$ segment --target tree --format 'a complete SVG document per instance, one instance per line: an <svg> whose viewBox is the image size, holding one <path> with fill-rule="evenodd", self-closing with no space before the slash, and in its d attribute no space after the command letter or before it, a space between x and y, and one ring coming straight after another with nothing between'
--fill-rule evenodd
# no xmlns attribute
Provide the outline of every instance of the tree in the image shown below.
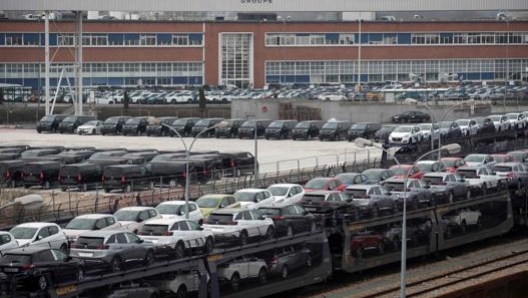
<svg viewBox="0 0 528 298"><path fill-rule="evenodd" d="M123 99L124 109L127 110L128 110L129 106L129 103L130 99L128 95L128 93L126 90L124 93Z"/></svg>

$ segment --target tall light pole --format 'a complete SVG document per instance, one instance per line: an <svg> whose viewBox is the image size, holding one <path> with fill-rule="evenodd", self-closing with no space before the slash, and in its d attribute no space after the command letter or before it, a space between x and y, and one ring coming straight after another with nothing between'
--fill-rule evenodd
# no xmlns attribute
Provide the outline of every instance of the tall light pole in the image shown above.
<svg viewBox="0 0 528 298"><path fill-rule="evenodd" d="M195 142L201 135L210 130L217 128L219 124L204 129L197 134L193 139L189 147L188 148L185 141L179 132L171 126L165 123L160 123L169 129L177 135L183 145L186 152L186 175L184 195L185 199L185 218L189 220L189 208L190 192L189 194L190 186L190 173L189 168L191 152L193 146Z"/></svg>
<svg viewBox="0 0 528 298"><path fill-rule="evenodd" d="M409 177L408 175L404 175L404 187L402 215L402 234L401 238L402 242L401 247L401 265L400 298L406 298L406 270L407 248L407 231L406 227L407 215L406 203L407 199L406 195L407 193L407 185ZM411 169L414 168L419 161L430 154L444 150L446 150L451 154L455 154L460 152L461 147L459 144L453 143L432 150L424 154L417 159L416 160L411 167ZM356 146L361 148L366 147L374 147L379 149L383 151L388 154L392 154L389 151L381 146L375 144L373 141L362 138L357 138L354 142ZM401 166L397 158L393 157L397 163L401 170Z"/></svg>
<svg viewBox="0 0 528 298"><path fill-rule="evenodd" d="M361 17L361 12L359 12L358 27L358 33L359 31L358 38L358 60L357 77L358 75L357 82L356 94L357 93L361 92L361 45L362 39L361 34L362 36Z"/></svg>
<svg viewBox="0 0 528 298"><path fill-rule="evenodd" d="M256 184L256 180L259 179L258 160L258 121L259 120L255 119L254 134L254 170L255 182Z"/></svg>
<svg viewBox="0 0 528 298"><path fill-rule="evenodd" d="M509 36L510 35L509 30L509 24L510 20L508 14L507 16L504 12L500 12L497 16L498 20L501 21L505 21L506 23L506 37L505 41L506 45L506 70L504 87L503 106L503 111L506 112L506 105L507 89L509 77L509 45L510 41Z"/></svg>

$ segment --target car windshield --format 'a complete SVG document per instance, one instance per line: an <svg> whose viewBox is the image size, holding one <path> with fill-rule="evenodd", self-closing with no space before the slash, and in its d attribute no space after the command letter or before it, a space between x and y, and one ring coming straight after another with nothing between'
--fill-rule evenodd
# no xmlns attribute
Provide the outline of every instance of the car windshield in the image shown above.
<svg viewBox="0 0 528 298"><path fill-rule="evenodd" d="M464 158L464 160L467 162L483 162L486 157L485 155L469 155Z"/></svg>
<svg viewBox="0 0 528 298"><path fill-rule="evenodd" d="M264 216L280 216L281 214L281 209L275 208L259 208L258 211L260 213Z"/></svg>
<svg viewBox="0 0 528 298"><path fill-rule="evenodd" d="M498 116L498 115L496 116L489 116L489 117L492 121L496 122L500 121L501 117L502 116Z"/></svg>
<svg viewBox="0 0 528 298"><path fill-rule="evenodd" d="M71 116L67 117L61 122L66 123L71 123L75 122L77 118L74 116Z"/></svg>
<svg viewBox="0 0 528 298"><path fill-rule="evenodd" d="M104 124L116 124L119 120L119 118L116 118L112 117L107 119L104 121Z"/></svg>
<svg viewBox="0 0 528 298"><path fill-rule="evenodd" d="M427 183L429 183L433 185L441 185L443 182L443 177L439 176L440 177L426 177L428 176L424 177L423 178L422 180Z"/></svg>
<svg viewBox="0 0 528 298"><path fill-rule="evenodd" d="M374 169L370 169L372 170L366 170L361 174L364 174L370 180L375 180L379 179L380 176L382 172L382 170Z"/></svg>
<svg viewBox="0 0 528 298"><path fill-rule="evenodd" d="M456 159L444 159L440 161L442 162L444 166L449 167L454 167L455 165Z"/></svg>
<svg viewBox="0 0 528 298"><path fill-rule="evenodd" d="M249 120L245 122L242 125L242 127L255 127L256 125L256 121L254 120Z"/></svg>
<svg viewBox="0 0 528 298"><path fill-rule="evenodd" d="M366 128L367 124L368 123L358 123L354 124L351 128L353 130L361 130Z"/></svg>
<svg viewBox="0 0 528 298"><path fill-rule="evenodd" d="M440 125L441 128L450 128L452 123L450 122L449 122L443 121L445 122L441 122Z"/></svg>
<svg viewBox="0 0 528 298"><path fill-rule="evenodd" d="M412 128L411 126L400 126L393 130L395 131L392 132L411 132Z"/></svg>
<svg viewBox="0 0 528 298"><path fill-rule="evenodd" d="M390 168L390 170L394 172L395 175L407 175L410 171L410 167L404 167L395 166Z"/></svg>
<svg viewBox="0 0 528 298"><path fill-rule="evenodd" d="M354 180L354 178L359 174L340 174L335 177L345 184L350 185L348 184L353 184Z"/></svg>
<svg viewBox="0 0 528 298"><path fill-rule="evenodd" d="M80 218L75 218L67 224L66 229L79 230L93 230L95 225L96 219Z"/></svg>
<svg viewBox="0 0 528 298"><path fill-rule="evenodd" d="M180 215L185 213L185 205L179 205L165 204L161 204L156 207L156 208L160 214L171 215Z"/></svg>
<svg viewBox="0 0 528 298"><path fill-rule="evenodd" d="M187 124L188 120L189 119L182 118L184 119L179 119L172 123L174 124L171 125L178 126L182 126Z"/></svg>
<svg viewBox="0 0 528 298"><path fill-rule="evenodd" d="M432 125L430 124L419 124L418 127L422 130L427 131L432 129Z"/></svg>
<svg viewBox="0 0 528 298"><path fill-rule="evenodd" d="M302 122L298 123L295 127L296 128L307 128L311 125L310 124L309 122Z"/></svg>
<svg viewBox="0 0 528 298"><path fill-rule="evenodd" d="M509 119L517 120L518 118L518 114L512 113L514 114L508 114L506 115L508 118Z"/></svg>
<svg viewBox="0 0 528 298"><path fill-rule="evenodd" d="M91 120L93 121L89 121L84 124L85 125L96 126L99 121L97 120Z"/></svg>
<svg viewBox="0 0 528 298"><path fill-rule="evenodd" d="M14 227L9 231L13 236L16 239L32 239L37 231L38 231L38 228L26 227Z"/></svg>
<svg viewBox="0 0 528 298"><path fill-rule="evenodd" d="M463 119L455 121L461 126L465 126L469 125L469 120L464 120Z"/></svg>
<svg viewBox="0 0 528 298"><path fill-rule="evenodd" d="M387 190L392 191L404 191L405 187L403 182L399 182L393 181L395 182L388 182L384 184L384 186Z"/></svg>
<svg viewBox="0 0 528 298"><path fill-rule="evenodd" d="M256 193L246 192L236 192L234 195L237 201L242 202L256 202L256 198L255 197Z"/></svg>
<svg viewBox="0 0 528 298"><path fill-rule="evenodd" d="M269 126L271 128L281 128L284 124L284 122L280 121L276 121L272 122Z"/></svg>
<svg viewBox="0 0 528 298"><path fill-rule="evenodd" d="M208 126L211 121L210 119L204 119L200 120L194 125L199 127L202 126Z"/></svg>
<svg viewBox="0 0 528 298"><path fill-rule="evenodd" d="M309 181L308 181L304 188L315 189L324 189L326 184L329 181L326 179L313 179Z"/></svg>
<svg viewBox="0 0 528 298"><path fill-rule="evenodd" d="M322 128L323 129L332 129L337 128L338 124L337 122L327 122L329 123L325 123Z"/></svg>
<svg viewBox="0 0 528 298"><path fill-rule="evenodd" d="M289 187L281 186L272 186L268 187L268 189L272 194L274 196L286 196L287 192L288 194Z"/></svg>
<svg viewBox="0 0 528 298"><path fill-rule="evenodd" d="M123 210L119 210L121 211L117 211L114 215L116 217L118 221L136 221L138 217L139 211L133 211Z"/></svg>
<svg viewBox="0 0 528 298"><path fill-rule="evenodd" d="M348 189L348 187L345 191L346 194L351 197L358 198L362 198L366 197L367 190L363 189Z"/></svg>
<svg viewBox="0 0 528 298"><path fill-rule="evenodd" d="M511 166L496 166L493 168L493 172L511 172L513 171L513 167Z"/></svg>
<svg viewBox="0 0 528 298"><path fill-rule="evenodd" d="M201 197L196 201L197 205L201 208L216 208L218 205L219 199L217 198L205 197Z"/></svg>
<svg viewBox="0 0 528 298"><path fill-rule="evenodd" d="M127 121L126 120L126 124L139 124L141 120L140 118L132 118Z"/></svg>
<svg viewBox="0 0 528 298"><path fill-rule="evenodd" d="M2 234L4 235L0 235L0 245L1 245L11 242L11 240L12 240L10 236L6 234Z"/></svg>
<svg viewBox="0 0 528 298"><path fill-rule="evenodd" d="M418 163L416 166L420 171L425 173L432 172L433 167L434 163Z"/></svg>
<svg viewBox="0 0 528 298"><path fill-rule="evenodd" d="M45 116L39 121L44 122L50 122L54 121L55 116L54 118L54 116L47 115L49 116Z"/></svg>

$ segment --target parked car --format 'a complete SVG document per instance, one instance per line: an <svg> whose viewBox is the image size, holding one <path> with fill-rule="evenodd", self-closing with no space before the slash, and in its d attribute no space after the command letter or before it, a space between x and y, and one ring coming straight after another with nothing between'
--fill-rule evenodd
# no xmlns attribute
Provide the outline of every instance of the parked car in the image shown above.
<svg viewBox="0 0 528 298"><path fill-rule="evenodd" d="M177 218L181 219L186 218L186 205L187 205L185 201L173 200L175 201L168 201L162 202L156 206L156 209L162 218L173 218L171 219ZM189 215L188 219L189 219L199 224L203 223L204 216L203 216L201 211L196 202L188 202L188 209Z"/></svg>
<svg viewBox="0 0 528 298"><path fill-rule="evenodd" d="M34 186L38 186L47 189L58 184L59 180L59 174L61 165L60 162L50 161L38 161L34 162L25 163L22 174L23 183L26 188Z"/></svg>
<svg viewBox="0 0 528 298"><path fill-rule="evenodd" d="M227 119L223 121L219 124L219 125L215 130L215 134L216 138L224 137L229 138L233 138L238 136L238 132L239 128L246 120L247 119Z"/></svg>
<svg viewBox="0 0 528 298"><path fill-rule="evenodd" d="M264 136L266 128L270 125L272 121L267 119L251 119L253 120L248 120L241 125L238 131L238 137L239 139L248 138L252 139L255 138L255 128L257 129L257 133L256 138Z"/></svg>
<svg viewBox="0 0 528 298"><path fill-rule="evenodd" d="M362 122L360 123L356 123L351 126L347 134L349 143L350 142L359 137L365 138L367 139L374 138L376 132L382 128L382 124L381 123L373 122Z"/></svg>
<svg viewBox="0 0 528 298"><path fill-rule="evenodd" d="M470 166L485 166L491 169L496 163L492 156L487 154L468 154L464 159L467 165Z"/></svg>
<svg viewBox="0 0 528 298"><path fill-rule="evenodd" d="M449 140L461 138L463 136L462 131L460 127L457 122L451 121L443 121L439 123L441 136L442 139L447 139Z"/></svg>
<svg viewBox="0 0 528 298"><path fill-rule="evenodd" d="M442 162L437 161L433 160L422 160L416 163L416 168L420 170L419 171L423 173L420 178L422 178L424 173L439 172L444 172L445 168Z"/></svg>
<svg viewBox="0 0 528 298"><path fill-rule="evenodd" d="M397 178L389 178L383 182L383 186L390 191L391 197L395 200L398 210L403 210L403 200L406 199L407 210L415 210L422 206L430 207L435 205L433 193L428 188L425 183L419 179L409 178L411 179Z"/></svg>
<svg viewBox="0 0 528 298"><path fill-rule="evenodd" d="M230 207L240 206L241 208L252 209L256 209L260 207L268 206L272 206L275 202L275 198L269 190L253 188L249 188L245 189L241 189L235 192L233 195L237 201L234 206Z"/></svg>
<svg viewBox="0 0 528 298"><path fill-rule="evenodd" d="M462 166L466 165L466 163L464 159L460 157L442 157L440 161L444 167L444 171L448 172L455 173L458 168Z"/></svg>
<svg viewBox="0 0 528 298"><path fill-rule="evenodd" d="M432 225L430 220L425 220L421 218L412 218L407 220L406 233L406 237L410 243L411 246L417 246L420 242L423 238L428 243L429 238L432 230ZM384 240L389 242L393 246L394 250L400 249L401 242L402 236L402 228L401 223L393 223L395 224L389 225L389 229L384 232L383 233Z"/></svg>
<svg viewBox="0 0 528 298"><path fill-rule="evenodd" d="M457 199L462 200L467 200L471 199L471 195L469 186L463 179L463 178L453 173L439 172L432 172L430 173L426 173L422 179L425 183L429 185L431 190L435 194L435 199L437 203L441 201L448 203L454 203Z"/></svg>
<svg viewBox="0 0 528 298"><path fill-rule="evenodd" d="M408 144L417 143L422 141L422 134L418 125L402 125L395 128L391 133L388 138L388 142L392 144Z"/></svg>
<svg viewBox="0 0 528 298"><path fill-rule="evenodd" d="M336 226L341 219L354 221L358 219L358 215L357 208L351 203L352 199L344 193L340 191L314 191L305 194L301 200L296 205L302 206L305 210L314 214L324 214L325 216L327 226Z"/></svg>
<svg viewBox="0 0 528 298"><path fill-rule="evenodd" d="M484 134L493 133L497 130L495 125L491 118L487 117L478 117L473 119L477 122L478 128L479 126L478 134Z"/></svg>
<svg viewBox="0 0 528 298"><path fill-rule="evenodd" d="M395 173L391 170L380 168L373 168L365 170L361 173L366 176L368 180L366 184L376 184L385 180L395 175Z"/></svg>
<svg viewBox="0 0 528 298"><path fill-rule="evenodd" d="M226 281L230 283L232 291L233 290L237 291L240 287L241 280L256 278L258 282L262 284L266 282L267 278L267 269L268 267L265 261L260 259L254 258L239 257L229 262L224 263L218 266L217 270L218 274L218 278L222 281Z"/></svg>
<svg viewBox="0 0 528 298"><path fill-rule="evenodd" d="M360 184L358 185L354 185L348 186L344 192L352 199L352 205L358 208L360 218L370 215L372 217L378 217L382 212L395 213L396 209L396 205L389 191L380 185Z"/></svg>
<svg viewBox="0 0 528 298"><path fill-rule="evenodd" d="M348 186L354 184L366 184L368 181L368 177L363 174L359 173L344 172L339 174L335 176L335 178L340 180L346 186Z"/></svg>
<svg viewBox="0 0 528 298"><path fill-rule="evenodd" d="M317 218L301 206L291 205L282 205L284 206L261 207L256 210L265 217L272 218L274 223L276 236L286 236L290 237L296 234L307 232L314 233L317 228Z"/></svg>
<svg viewBox="0 0 528 298"><path fill-rule="evenodd" d="M298 184L292 184L284 183L282 184L275 184L271 185L267 188L275 199L274 205L281 204L287 205L294 204L300 200L301 200L305 192L302 186Z"/></svg>
<svg viewBox="0 0 528 298"><path fill-rule="evenodd" d="M188 297L189 293L193 294L199 291L200 287L201 277L199 271L193 271L189 272L182 272L177 274L148 277L146 278L146 282L154 287L158 289L162 292L167 292L171 294L175 294L177 298L178 297ZM151 297L153 296L140 296L143 297ZM153 297L159 297L158 295Z"/></svg>
<svg viewBox="0 0 528 298"><path fill-rule="evenodd" d="M513 157L513 156L506 154L491 154L496 163L500 163L513 162L515 161Z"/></svg>
<svg viewBox="0 0 528 298"><path fill-rule="evenodd" d="M394 174L393 178L394 177L401 178L407 177L412 178L421 179L424 173L417 167L413 167L413 165L409 164L402 164L400 165L394 165L389 168Z"/></svg>
<svg viewBox="0 0 528 298"><path fill-rule="evenodd" d="M3 256L7 253L11 251L12 249L20 247L19 246L18 241L15 239L11 233L4 231L0 231L0 255Z"/></svg>
<svg viewBox="0 0 528 298"><path fill-rule="evenodd" d="M130 164L119 164L115 165L110 165L103 167L102 186L105 192L109 192L113 190L120 190L126 193L129 193L135 190L142 189L152 189L155 183L150 179L150 175L144 165Z"/></svg>
<svg viewBox="0 0 528 298"><path fill-rule="evenodd" d="M226 194L210 194L202 196L196 202L202 213L204 218L207 218L211 212L216 211L214 210L225 208L236 203L236 199L234 196Z"/></svg>
<svg viewBox="0 0 528 298"><path fill-rule="evenodd" d="M179 118L177 117L161 117L156 120L152 122L147 125L146 131L146 135L149 136L153 135L158 136L166 136L170 135L170 129L166 126L169 126Z"/></svg>
<svg viewBox="0 0 528 298"><path fill-rule="evenodd" d="M375 133L373 139L378 142L378 141L382 141L386 143L388 142L390 134L399 126L395 125L383 125L382 128Z"/></svg>
<svg viewBox="0 0 528 298"><path fill-rule="evenodd" d="M133 117L127 120L123 126L122 129L122 133L124 136L131 135L138 135L145 134L146 132L147 126L152 122L154 118L152 117L145 117L142 116L138 117Z"/></svg>
<svg viewBox="0 0 528 298"><path fill-rule="evenodd" d="M481 229L482 213L478 210L474 209L471 207L467 207L469 208L464 208L457 210L451 212L443 215L443 218L448 220L452 224L458 227L462 233L465 233L469 225L470 226L474 226L478 229Z"/></svg>
<svg viewBox="0 0 528 298"><path fill-rule="evenodd" d="M215 136L215 130L214 126L219 124L220 123L225 120L222 118L203 118L205 119L201 119L197 122L195 124L192 129L192 136L195 137L204 130L208 129L210 129L206 132L201 135L204 137L210 136L209 137Z"/></svg>
<svg viewBox="0 0 528 298"><path fill-rule="evenodd" d="M60 115L47 115L42 117L37 124L36 129L38 133L45 131L54 132L58 132L59 128L60 123L69 115L62 115L58 114Z"/></svg>
<svg viewBox="0 0 528 298"><path fill-rule="evenodd" d="M23 177L22 175L25 162L21 160L5 160L0 162L0 170L1 184L4 186L8 186L13 188L19 186L23 185Z"/></svg>
<svg viewBox="0 0 528 298"><path fill-rule="evenodd" d="M290 273L303 268L312 266L312 258L310 249L306 248L297 248L293 246L283 246L275 249L274 254L271 259L268 265L270 275L275 275L279 276L283 279L286 279Z"/></svg>
<svg viewBox="0 0 528 298"><path fill-rule="evenodd" d="M279 139L288 139L292 137L292 132L294 128L298 123L298 121L296 120L277 120L275 121L274 121L266 128L265 133L265 138L268 139L272 138Z"/></svg>
<svg viewBox="0 0 528 298"><path fill-rule="evenodd" d="M111 134L121 134L123 125L132 117L128 116L114 116L108 118L104 121L102 126L101 129L101 133L102 135Z"/></svg>
<svg viewBox="0 0 528 298"><path fill-rule="evenodd" d="M528 165L528 152L522 151L511 151L507 153L507 155L512 156L515 162L519 162L526 166Z"/></svg>
<svg viewBox="0 0 528 298"><path fill-rule="evenodd" d="M53 284L72 283L83 281L85 276L83 263L77 260L70 259L66 252L58 249L54 249L46 247L21 248L13 249L6 253L0 260L0 269L16 284L10 284L11 287L18 287L21 283L25 290L34 291L32 292L48 290L49 286Z"/></svg>
<svg viewBox="0 0 528 298"><path fill-rule="evenodd" d="M308 181L304 186L304 188L305 192L318 191L325 191L332 190L343 191L346 187L344 183L340 180L336 178L326 177L320 177L318 178L314 178Z"/></svg>
<svg viewBox="0 0 528 298"><path fill-rule="evenodd" d="M75 241L70 250L70 257L82 260L88 269L101 269L104 267L112 272L118 272L129 268L134 265L140 264L145 266L149 266L153 264L155 260L154 245L146 243L133 233L116 230L105 230L103 231L94 231L88 232L82 235Z"/></svg>
<svg viewBox="0 0 528 298"><path fill-rule="evenodd" d="M136 233L139 231L147 220L161 218L161 216L157 210L153 207L143 207L140 206L136 207L123 207L113 214L120 223L124 229L124 230Z"/></svg>
<svg viewBox="0 0 528 298"><path fill-rule="evenodd" d="M379 255L384 254L385 250L385 241L384 236L373 231L364 230L351 236L350 244L350 248L351 254L355 257L360 259L364 258L366 251L375 250Z"/></svg>
<svg viewBox="0 0 528 298"><path fill-rule="evenodd" d="M430 122L431 118L430 115L421 111L408 111L401 114L393 116L392 118L392 122L399 123L406 123L415 122L417 123Z"/></svg>
<svg viewBox="0 0 528 298"><path fill-rule="evenodd" d="M164 218L160 219L153 219L146 222L138 233L140 238L147 242L153 243L155 248L156 254L167 254L178 259L183 257L196 250L200 250L204 253L208 253L212 251L215 244L212 232L204 230L194 221L183 218Z"/></svg>
<svg viewBox="0 0 528 298"><path fill-rule="evenodd" d="M54 223L40 222L33 222L29 223L20 224L12 228L9 232L17 241L20 247L45 246L66 251L68 247L67 242L67 238L60 226Z"/></svg>
<svg viewBox="0 0 528 298"><path fill-rule="evenodd" d="M302 121L297 124L294 128L292 134L292 138L293 140L300 139L306 139L304 140L311 139L317 137L319 137L320 130L324 124L324 122L319 120L310 120L308 121Z"/></svg>
<svg viewBox="0 0 528 298"><path fill-rule="evenodd" d="M118 221L113 215L109 214L84 214L76 217L69 222L63 230L64 233L67 237L70 244L72 244L79 236L89 231L102 230L112 230L121 229L121 225Z"/></svg>
<svg viewBox="0 0 528 298"><path fill-rule="evenodd" d="M324 124L320 130L319 134L319 138L321 141L327 139L333 141L344 139L348 139L348 131L351 127L351 123L347 121L329 121Z"/></svg>
<svg viewBox="0 0 528 298"><path fill-rule="evenodd" d="M491 115L487 117L493 122L495 126L495 130L500 132L501 131L506 131L510 129L511 127L510 121L509 121L507 116L505 115Z"/></svg>
<svg viewBox="0 0 528 298"><path fill-rule="evenodd" d="M421 140L426 141L431 141L431 139L435 140L435 141L439 139L441 135L440 130L440 126L436 123L433 124L429 123L422 123L417 125L420 129L421 135Z"/></svg>
<svg viewBox="0 0 528 298"><path fill-rule="evenodd" d="M524 114L522 113L508 113L504 116L506 116L510 124L510 128L515 129L523 129L526 127L526 123L527 119L526 119Z"/></svg>
<svg viewBox="0 0 528 298"><path fill-rule="evenodd" d="M464 178L465 182L470 186L471 190L479 192L483 194L487 194L491 190L497 190L507 186L507 179L499 176L493 175L491 170L487 167L482 165L480 166L463 166L457 169L456 173Z"/></svg>
<svg viewBox="0 0 528 298"><path fill-rule="evenodd" d="M513 187L518 190L528 183L528 173L525 167L522 163L518 162L507 162L503 163L497 163L492 169L492 173L499 177L507 179L508 185Z"/></svg>
<svg viewBox="0 0 528 298"><path fill-rule="evenodd" d="M229 241L235 240L241 245L247 245L249 238L259 238L270 239L274 237L275 233L273 220L270 218L264 218L261 214L254 210L226 208L223 208L212 212L202 226L204 230L213 232L216 241Z"/></svg>
<svg viewBox="0 0 528 298"><path fill-rule="evenodd" d="M80 135L87 134L95 135L100 134L100 132L103 122L99 120L91 120L81 125L76 129L76 133Z"/></svg>
<svg viewBox="0 0 528 298"><path fill-rule="evenodd" d="M69 133L75 133L76 129L80 126L87 122L92 120L96 120L94 116L69 116L65 118L62 121L59 125L59 132L62 134L66 132Z"/></svg>
<svg viewBox="0 0 528 298"><path fill-rule="evenodd" d="M459 119L455 121L457 123L461 130L463 136L477 135L479 131L479 126L476 120L472 119Z"/></svg>

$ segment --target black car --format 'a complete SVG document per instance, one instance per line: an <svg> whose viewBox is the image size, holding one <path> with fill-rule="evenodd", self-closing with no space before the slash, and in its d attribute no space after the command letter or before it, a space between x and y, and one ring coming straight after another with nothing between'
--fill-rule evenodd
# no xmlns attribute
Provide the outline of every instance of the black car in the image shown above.
<svg viewBox="0 0 528 298"><path fill-rule="evenodd" d="M166 185L170 188L175 188L179 185L185 185L186 175L186 162L178 159L173 159L168 155L159 155L146 165L146 167L151 174L154 180L153 182L156 184ZM191 164L189 164L189 170L192 171L194 170Z"/></svg>
<svg viewBox="0 0 528 298"><path fill-rule="evenodd" d="M264 136L266 129L272 121L267 119L251 119L253 120L248 120L241 125L238 132L238 137L239 139L248 138L254 138L255 136L255 128L257 128L257 133L256 137L258 138L259 137Z"/></svg>
<svg viewBox="0 0 528 298"><path fill-rule="evenodd" d="M320 130L324 124L324 121L316 120L310 120L308 121L302 121L297 124L294 128L292 132L292 138L293 140L300 139L310 139L315 137L319 137Z"/></svg>
<svg viewBox="0 0 528 298"><path fill-rule="evenodd" d="M223 160L221 154L201 154L197 155L190 156L190 164L194 171L190 171L191 179L198 182L203 183L207 183L208 181L217 179L221 178L222 173L221 169L223 166ZM178 159L182 162L185 162L187 158L183 158Z"/></svg>
<svg viewBox="0 0 528 298"><path fill-rule="evenodd" d="M192 136L195 137L199 134L204 130L208 130L202 134L200 135L206 137L208 136L211 137L215 135L215 130L214 126L220 123L225 119L222 118L205 118L200 120L193 126L192 131Z"/></svg>
<svg viewBox="0 0 528 298"><path fill-rule="evenodd" d="M1 179L0 181L2 186L7 186L14 187L22 185L22 175L23 169L25 162L21 160L6 160L4 161L0 161L0 175Z"/></svg>
<svg viewBox="0 0 528 298"><path fill-rule="evenodd" d="M146 132L147 136L155 135L156 136L167 136L170 134L170 130L166 125L170 126L172 123L178 119L178 117L162 117L158 119L160 123L152 123L147 126Z"/></svg>
<svg viewBox="0 0 528 298"><path fill-rule="evenodd" d="M244 175L254 175L255 169L255 158L252 153L248 152L230 152L221 154L226 157L224 157L224 175L228 176L233 175L236 177ZM229 160L226 158L229 157ZM258 163L257 166L258 169Z"/></svg>
<svg viewBox="0 0 528 298"><path fill-rule="evenodd" d="M50 285L56 285L66 283L75 283L84 279L83 261L73 260L64 251L47 247L37 246L20 248L9 250L0 260L0 265L1 271L7 275L8 279L14 281L10 284L12 292L19 288L25 291L42 291L47 290Z"/></svg>
<svg viewBox="0 0 528 298"><path fill-rule="evenodd" d="M239 127L247 120L245 119L228 119L223 121L222 121L220 125L215 129L215 134L216 138L224 137L229 138L233 138L237 136Z"/></svg>
<svg viewBox="0 0 528 298"><path fill-rule="evenodd" d="M110 165L105 167L103 171L102 181L104 192L110 192L111 190L118 189L128 193L134 190L148 188L152 188L153 184L147 171L145 166L132 164L124 164L120 165Z"/></svg>
<svg viewBox="0 0 528 298"><path fill-rule="evenodd" d="M57 132L57 129L58 131L60 123L69 115L47 115L43 117L40 120L37 124L36 129L38 133L40 133L44 131Z"/></svg>
<svg viewBox="0 0 528 298"><path fill-rule="evenodd" d="M354 221L359 217L358 210L352 203L352 199L346 194L340 191L330 190L332 191L313 191L305 193L303 197L297 204L302 207L307 211L313 214L325 214L326 226L336 226L341 219Z"/></svg>
<svg viewBox="0 0 528 298"><path fill-rule="evenodd" d="M381 129L374 133L373 139L376 141L381 141L388 142L388 139L390 135L396 127L399 127L396 125L382 125Z"/></svg>
<svg viewBox="0 0 528 298"><path fill-rule="evenodd" d="M306 211L302 206L290 205L288 206L282 206L262 207L257 210L260 213L265 217L268 217L273 219L275 226L275 232L277 237L288 236L292 236L299 233L309 232L312 233L316 232L318 219L312 214Z"/></svg>
<svg viewBox="0 0 528 298"><path fill-rule="evenodd" d="M30 149L25 151L21 153L20 158L20 159L29 161L30 160L38 160L40 157L48 155L56 155L62 152L64 148L63 147L59 147L53 148L49 147L51 148L43 149Z"/></svg>
<svg viewBox="0 0 528 298"><path fill-rule="evenodd" d="M25 164L23 170L22 177L24 186L27 187L35 186L39 186L43 188L48 189L53 185L58 184L59 180L59 175L61 164L60 162L52 161L39 161L35 162L30 162Z"/></svg>
<svg viewBox="0 0 528 298"><path fill-rule="evenodd" d="M123 158L130 159L143 159L145 163L148 162L150 162L152 159L160 154L157 150L154 150L150 151L146 151L134 152L128 153L122 156Z"/></svg>
<svg viewBox="0 0 528 298"><path fill-rule="evenodd" d="M94 116L69 116L65 118L64 118L60 124L59 125L59 132L62 134L66 132L67 133L75 133L76 129L80 126L87 122L92 120L96 120Z"/></svg>
<svg viewBox="0 0 528 298"><path fill-rule="evenodd" d="M123 125L132 117L130 116L114 116L108 118L104 121L102 126L101 129L101 133L102 135L109 134L121 134Z"/></svg>
<svg viewBox="0 0 528 298"><path fill-rule="evenodd" d="M91 163L80 163L76 164L64 165L60 168L59 175L59 183L62 190L66 190L72 188L78 189L83 191L87 191L89 189L97 187L101 183L102 177L102 168L98 165Z"/></svg>
<svg viewBox="0 0 528 298"><path fill-rule="evenodd" d="M274 121L266 128L265 133L265 138L268 139L272 138L279 139L287 139L291 138L292 132L294 127L297 125L298 121L296 120L277 120L275 121Z"/></svg>
<svg viewBox="0 0 528 298"><path fill-rule="evenodd" d="M443 121L439 123L439 124L441 131L441 138L446 139L457 139L462 137L463 136L462 131L460 127L457 122L453 121Z"/></svg>
<svg viewBox="0 0 528 298"><path fill-rule="evenodd" d="M85 149L80 149L82 150L66 150L56 155L50 155L60 157L63 163L66 164L70 164L79 163L83 162L92 156L95 152L95 150L89 149L83 150Z"/></svg>
<svg viewBox="0 0 528 298"><path fill-rule="evenodd" d="M399 123L408 123L415 122L417 123L430 122L431 118L430 115L421 111L407 111L403 113L392 117L392 122Z"/></svg>
<svg viewBox="0 0 528 298"><path fill-rule="evenodd" d="M382 128L382 124L381 123L371 122L360 122L362 123L357 123L352 125L348 131L348 141L350 142L355 139L359 137L368 139L370 138L374 138L376 132Z"/></svg>
<svg viewBox="0 0 528 298"><path fill-rule="evenodd" d="M496 128L494 122L488 117L476 117L478 118L474 118L474 119L477 123L479 127L477 133L480 134L492 133L496 132Z"/></svg>
<svg viewBox="0 0 528 298"><path fill-rule="evenodd" d="M321 129L319 134L319 138L321 141L327 139L333 141L344 139L347 139L348 131L352 124L347 121L330 121L325 123Z"/></svg>
<svg viewBox="0 0 528 298"><path fill-rule="evenodd" d="M151 117L134 117L129 119L128 119L122 128L122 133L124 136L129 135L140 135L146 133L147 126L152 119Z"/></svg>
<svg viewBox="0 0 528 298"><path fill-rule="evenodd" d="M268 262L269 272L270 275L277 275L284 279L288 278L289 274L294 271L304 268L312 266L312 258L310 249L298 245L296 246L287 246L276 248L273 255L270 257L264 259Z"/></svg>
<svg viewBox="0 0 528 298"><path fill-rule="evenodd" d="M183 137L192 135L192 130L194 126L201 118L192 117L190 118L181 118L177 120L172 123L172 127ZM170 136L173 137L177 134L172 130L170 130Z"/></svg>

